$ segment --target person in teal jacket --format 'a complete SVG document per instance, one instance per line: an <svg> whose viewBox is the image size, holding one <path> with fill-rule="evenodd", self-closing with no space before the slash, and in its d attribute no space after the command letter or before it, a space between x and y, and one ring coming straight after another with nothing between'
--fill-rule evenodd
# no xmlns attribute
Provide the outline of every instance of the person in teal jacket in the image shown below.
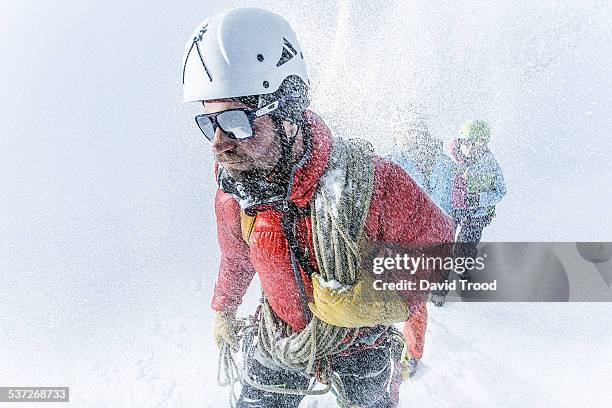
<svg viewBox="0 0 612 408"><path fill-rule="evenodd" d="M439 206L446 214L453 216L453 209L451 200L454 165L450 157L443 152L443 142L431 136L425 120L424 119L410 120L396 124L394 128L396 132L395 138L397 150L387 157L398 164L407 172L423 191L425 191L435 204Z"/></svg>
<svg viewBox="0 0 612 408"><path fill-rule="evenodd" d="M487 122L480 120L473 120L465 123L460 130L458 137L451 143L451 156L455 164L455 174L452 187L452 214L459 227L456 234L456 242L473 244L475 250L475 245L479 243L482 236L483 229L490 224L495 214L495 206L499 203L506 193L506 188L502 171L497 161L487 146L491 136L490 127Z"/></svg>

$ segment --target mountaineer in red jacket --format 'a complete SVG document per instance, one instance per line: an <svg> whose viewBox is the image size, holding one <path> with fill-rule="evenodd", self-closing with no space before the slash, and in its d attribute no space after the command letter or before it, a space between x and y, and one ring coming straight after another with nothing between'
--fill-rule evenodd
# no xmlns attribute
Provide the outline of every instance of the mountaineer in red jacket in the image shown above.
<svg viewBox="0 0 612 408"><path fill-rule="evenodd" d="M313 301L313 275L319 273L310 215L315 196L320 189L338 187L320 185L332 165L332 149L336 140L320 117L308 110L308 78L301 48L288 22L277 14L257 8L240 8L225 12L204 21L196 30L186 47L183 70L184 100L202 102L205 113L195 117L199 128L210 142L216 161L217 192L215 204L221 260L212 306L216 313L215 338L237 349L239 343L236 310L256 272L259 276L270 317L283 332L272 337L272 343L280 343L311 330L313 317L308 305ZM398 357L393 355L390 325L358 328L349 336L340 335L340 345L305 368L295 361L285 361L265 350L265 338L260 330L255 354L245 365L252 380L244 382L238 407L297 407L304 396L284 393L286 389L306 389L313 374L321 381L323 368L334 374L327 382L340 382L345 403L367 407L396 406L399 380L392 363ZM453 224L400 167L374 155L373 160L373 187L362 232L370 243L400 244L451 242ZM410 357L416 361L421 357L427 317L424 302L410 305L412 314L404 329ZM272 393L265 385L281 386Z"/></svg>

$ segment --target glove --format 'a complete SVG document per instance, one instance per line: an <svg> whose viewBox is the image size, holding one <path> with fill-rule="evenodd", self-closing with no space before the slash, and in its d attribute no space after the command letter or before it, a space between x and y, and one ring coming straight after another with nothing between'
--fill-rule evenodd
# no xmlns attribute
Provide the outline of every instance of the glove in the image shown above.
<svg viewBox="0 0 612 408"><path fill-rule="evenodd" d="M478 208L479 204L479 194L475 193L469 193L466 199L466 203L467 207L472 209L474 208Z"/></svg>
<svg viewBox="0 0 612 408"><path fill-rule="evenodd" d="M349 328L366 327L372 327L382 324L390 324L405 321L410 315L406 302L396 291L390 291L374 290L373 285L374 278L367 272L359 275L355 284L351 287L338 291L324 286L319 275L313 274L312 279L314 301L309 303L309 307L315 316L327 323L335 326Z"/></svg>
<svg viewBox="0 0 612 408"><path fill-rule="evenodd" d="M238 333L242 325L236 320L236 311L217 311L214 326L214 337L217 344L219 347L225 341L233 350L238 351L239 349L239 338Z"/></svg>
<svg viewBox="0 0 612 408"><path fill-rule="evenodd" d="M404 347L402 353L400 362L402 379L404 381L411 379L416 373L418 366L419 360L412 358L407 350L407 347Z"/></svg>
<svg viewBox="0 0 612 408"><path fill-rule="evenodd" d="M419 361L411 358L407 360L402 362L401 367L401 371L403 381L406 381L414 377L417 371Z"/></svg>

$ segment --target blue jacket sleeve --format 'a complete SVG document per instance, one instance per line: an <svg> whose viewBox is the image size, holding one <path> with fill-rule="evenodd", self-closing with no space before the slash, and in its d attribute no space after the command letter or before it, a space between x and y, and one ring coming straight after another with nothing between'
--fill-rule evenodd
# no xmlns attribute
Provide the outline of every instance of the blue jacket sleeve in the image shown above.
<svg viewBox="0 0 612 408"><path fill-rule="evenodd" d="M431 176L432 186L432 197L437 204L448 214L452 214L452 185L454 177L454 165L451 159L447 155L443 155L434 169L434 171Z"/></svg>

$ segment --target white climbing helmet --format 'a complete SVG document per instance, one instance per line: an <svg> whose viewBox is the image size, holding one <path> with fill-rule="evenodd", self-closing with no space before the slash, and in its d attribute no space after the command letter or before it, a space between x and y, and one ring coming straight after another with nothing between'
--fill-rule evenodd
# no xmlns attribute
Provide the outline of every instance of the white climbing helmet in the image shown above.
<svg viewBox="0 0 612 408"><path fill-rule="evenodd" d="M298 76L305 84L309 84L307 72L302 52L295 33L286 19L278 14L259 8L245 7L232 9L207 19L196 29L186 45L183 61L183 82L184 102L189 102L273 93L278 90L284 79L292 75Z"/></svg>

